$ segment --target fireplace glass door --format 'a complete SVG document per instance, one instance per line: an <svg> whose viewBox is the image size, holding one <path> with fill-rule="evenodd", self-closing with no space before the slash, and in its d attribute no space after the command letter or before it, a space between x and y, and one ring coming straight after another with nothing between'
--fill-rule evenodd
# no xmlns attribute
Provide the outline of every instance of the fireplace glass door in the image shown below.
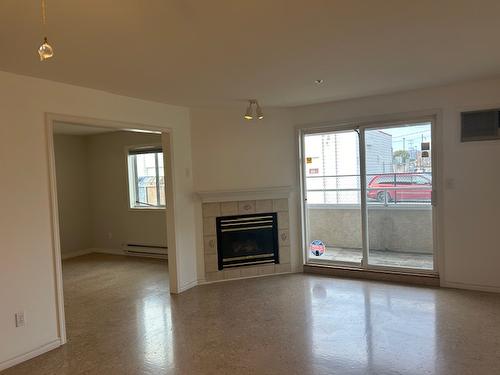
<svg viewBox="0 0 500 375"><path fill-rule="evenodd" d="M279 263L279 248L277 228L277 213L265 213L261 214L255 214L234 216L218 217L216 221L218 248L218 266L219 270L235 267L271 263Z"/></svg>

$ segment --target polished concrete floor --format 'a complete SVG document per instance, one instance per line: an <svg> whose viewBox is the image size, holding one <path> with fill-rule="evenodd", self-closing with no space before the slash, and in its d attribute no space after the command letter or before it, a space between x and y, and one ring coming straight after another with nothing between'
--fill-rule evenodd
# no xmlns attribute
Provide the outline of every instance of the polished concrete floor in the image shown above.
<svg viewBox="0 0 500 375"><path fill-rule="evenodd" d="M8 370L4 374L234 374L391 374L491 375L500 374L500 295L444 289L438 289L301 274L273 276L214 284L197 287L177 296L169 296L166 264L160 261L102 255L89 255L66 261L64 267L67 324L69 341L67 345Z"/></svg>

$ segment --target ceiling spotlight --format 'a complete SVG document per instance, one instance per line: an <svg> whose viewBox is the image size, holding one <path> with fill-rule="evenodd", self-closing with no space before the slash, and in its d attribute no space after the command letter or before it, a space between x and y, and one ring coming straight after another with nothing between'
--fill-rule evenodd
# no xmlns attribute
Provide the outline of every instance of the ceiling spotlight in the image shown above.
<svg viewBox="0 0 500 375"><path fill-rule="evenodd" d="M52 46L48 43L47 37L44 37L44 41L43 42L38 49L38 53L40 58L40 62L50 58L54 55L54 51ZM42 26L45 27L46 23L46 4L45 0L41 0L41 10Z"/></svg>
<svg viewBox="0 0 500 375"><path fill-rule="evenodd" d="M324 83L324 80L322 79L316 79L315 82L315 84L320 85Z"/></svg>
<svg viewBox="0 0 500 375"><path fill-rule="evenodd" d="M254 118L254 113L253 108L255 105L255 110L256 118L259 120L263 119L264 117L262 109L258 103L258 101L254 99L250 100L244 116L244 119L249 120L253 120Z"/></svg>

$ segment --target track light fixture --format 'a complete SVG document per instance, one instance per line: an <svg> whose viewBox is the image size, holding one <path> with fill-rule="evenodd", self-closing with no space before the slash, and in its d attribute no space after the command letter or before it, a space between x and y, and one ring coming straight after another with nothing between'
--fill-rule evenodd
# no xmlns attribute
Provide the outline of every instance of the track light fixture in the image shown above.
<svg viewBox="0 0 500 375"><path fill-rule="evenodd" d="M255 105L255 112L256 118L261 121L264 117L262 109L256 99L251 99L246 110L244 117L245 120L253 120L254 118L254 113L253 108Z"/></svg>
<svg viewBox="0 0 500 375"><path fill-rule="evenodd" d="M38 49L38 53L40 58L40 62L50 58L54 55L54 52L52 47L48 42L48 41L47 37L44 37L44 41L43 42ZM42 26L45 27L46 23L46 4L45 0L41 0L41 10Z"/></svg>

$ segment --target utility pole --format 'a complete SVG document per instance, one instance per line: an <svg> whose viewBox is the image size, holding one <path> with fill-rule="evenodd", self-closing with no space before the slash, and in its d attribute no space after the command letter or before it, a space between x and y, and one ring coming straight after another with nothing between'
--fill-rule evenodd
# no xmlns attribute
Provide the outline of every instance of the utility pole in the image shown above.
<svg viewBox="0 0 500 375"><path fill-rule="evenodd" d="M405 155L406 148L406 144L405 140L406 141L405 137L403 137L403 156L404 166L403 164L404 172L408 171L407 170L407 161Z"/></svg>

